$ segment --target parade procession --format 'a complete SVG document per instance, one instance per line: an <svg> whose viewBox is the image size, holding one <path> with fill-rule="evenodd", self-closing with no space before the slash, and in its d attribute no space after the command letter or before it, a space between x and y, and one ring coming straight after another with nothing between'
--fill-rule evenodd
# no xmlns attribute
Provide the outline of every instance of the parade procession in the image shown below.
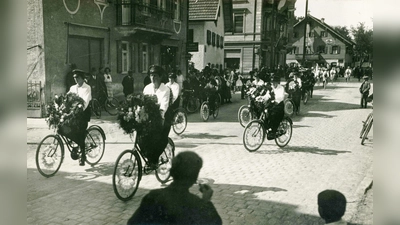
<svg viewBox="0 0 400 225"><path fill-rule="evenodd" d="M372 36L372 12L363 10L360 17L349 16L340 10L344 4L355 12L357 0L340 1L276 0L28 0L27 83L27 224L269 224L273 225L312 224L373 224L373 92L374 86ZM362 4L373 4L369 0Z"/></svg>

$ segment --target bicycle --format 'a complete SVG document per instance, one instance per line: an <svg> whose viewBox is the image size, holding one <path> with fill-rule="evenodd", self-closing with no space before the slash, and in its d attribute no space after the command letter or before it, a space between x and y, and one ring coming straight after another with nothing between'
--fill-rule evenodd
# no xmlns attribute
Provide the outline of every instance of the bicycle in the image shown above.
<svg viewBox="0 0 400 225"><path fill-rule="evenodd" d="M187 115L184 109L179 107L180 108L175 109L173 113L172 122L172 127L174 132L178 135L182 134L185 130L187 126Z"/></svg>
<svg viewBox="0 0 400 225"><path fill-rule="evenodd" d="M201 104L200 111L200 116L203 120L205 123L209 118L210 114L212 114L215 120L215 118L217 118L219 111L220 97L218 93L217 93L215 98L214 107L216 109L212 110L210 108L210 103L209 99L211 94L213 94L208 91L205 92L206 98L206 100Z"/></svg>
<svg viewBox="0 0 400 225"><path fill-rule="evenodd" d="M246 126L249 122L255 118L258 118L260 115L258 107L256 106L255 97L249 92L247 92L248 102L248 104L247 105L243 105L239 108L238 113L238 120L240 124L242 127L246 127Z"/></svg>
<svg viewBox="0 0 400 225"><path fill-rule="evenodd" d="M35 158L36 160L36 165L39 173L45 177L50 177L55 175L59 170L64 159L64 142L70 152L72 160L78 160L81 154L80 150L76 151L77 144L68 138L58 133L55 134L47 135L39 144L37 149ZM97 125L91 125L87 130L85 142L86 149L86 161L89 165L94 166L100 161L104 154L105 148L105 141L106 137L104 132L102 128Z"/></svg>
<svg viewBox="0 0 400 225"><path fill-rule="evenodd" d="M193 90L183 90L183 94L182 97L183 99L182 104L188 113L192 113L196 111L200 108L200 102L199 98L195 96L195 91Z"/></svg>
<svg viewBox="0 0 400 225"><path fill-rule="evenodd" d="M368 116L366 120L361 122L363 123L363 125L362 129L360 133L360 138L362 139L361 141L361 145L365 145L364 144L366 138L367 140L368 134L373 124L373 112L371 112Z"/></svg>
<svg viewBox="0 0 400 225"><path fill-rule="evenodd" d="M268 118L268 113L269 104L262 112L260 118L251 121L246 127L243 134L243 142L244 146L249 152L253 152L259 149L263 143L266 135L270 132L270 127L264 127L265 122ZM275 142L278 146L282 148L286 146L290 142L292 135L292 126L293 122L286 114L280 123L275 136ZM254 140L250 139L253 138Z"/></svg>
<svg viewBox="0 0 400 225"><path fill-rule="evenodd" d="M94 97L91 101L92 113L99 119L101 116L101 110L103 107L105 111L110 115L114 116L118 114L119 101L116 98L112 97L106 97L104 100L104 102L102 106L99 101L103 99Z"/></svg>
<svg viewBox="0 0 400 225"><path fill-rule="evenodd" d="M134 146L133 149L128 149L123 151L118 157L116 161L112 178L113 188L114 192L118 198L123 201L127 201L131 199L135 194L137 190L142 177L142 173L149 174L154 170L147 170L148 162L147 158L143 154L139 146L138 141L137 132L134 132L134 134L131 134L131 138L134 142ZM159 163L155 171L155 175L158 181L163 184L169 181L170 175L170 169L172 165L172 159L175 155L175 147L174 142L169 137L167 146L159 158ZM142 161L144 162L145 166L142 165Z"/></svg>

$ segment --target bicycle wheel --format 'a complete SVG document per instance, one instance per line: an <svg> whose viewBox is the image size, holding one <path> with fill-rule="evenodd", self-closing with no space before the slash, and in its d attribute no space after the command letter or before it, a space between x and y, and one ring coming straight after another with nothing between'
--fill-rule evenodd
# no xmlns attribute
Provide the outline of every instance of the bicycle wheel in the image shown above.
<svg viewBox="0 0 400 225"><path fill-rule="evenodd" d="M259 149L263 143L265 137L265 133L263 125L261 121L257 120L254 120L247 124L247 125L244 131L243 136L243 142L244 146L249 152L253 152Z"/></svg>
<svg viewBox="0 0 400 225"><path fill-rule="evenodd" d="M208 102L206 101L204 102L203 102L200 108L200 117L204 120L202 121L206 121L208 120L210 115L209 114L210 110L209 109Z"/></svg>
<svg viewBox="0 0 400 225"><path fill-rule="evenodd" d="M284 103L284 110L286 115L290 117L294 114L294 104L292 100L286 100Z"/></svg>
<svg viewBox="0 0 400 225"><path fill-rule="evenodd" d="M118 110L119 104L118 100L115 98L107 98L107 100L105 102L105 109L109 114L114 116L118 114Z"/></svg>
<svg viewBox="0 0 400 225"><path fill-rule="evenodd" d="M178 109L175 113L173 119L173 125L172 127L174 132L178 135L182 134L185 130L187 126L187 116L184 110L182 109Z"/></svg>
<svg viewBox="0 0 400 225"><path fill-rule="evenodd" d="M88 128L86 137L85 142L86 150L85 148L86 158L86 162L87 162L92 166L96 164L100 161L104 154L105 148L105 139L103 135L104 132L100 131L100 128L95 127L92 127Z"/></svg>
<svg viewBox="0 0 400 225"><path fill-rule="evenodd" d="M303 103L306 104L307 104L307 103L309 99L309 91L306 91L303 98Z"/></svg>
<svg viewBox="0 0 400 225"><path fill-rule="evenodd" d="M134 150L127 149L123 151L118 157L115 164L112 180L114 192L118 198L123 201L127 201L133 197L137 190L142 176L142 166L140 158L138 152L136 146Z"/></svg>
<svg viewBox="0 0 400 225"><path fill-rule="evenodd" d="M193 97L190 97L187 103L186 108L187 112L192 113L196 111L197 110L198 110L200 104L199 99L192 96Z"/></svg>
<svg viewBox="0 0 400 225"><path fill-rule="evenodd" d="M96 99L92 99L91 104L93 116L94 114L98 120L101 116L101 107L99 101Z"/></svg>
<svg viewBox="0 0 400 225"><path fill-rule="evenodd" d="M214 119L217 118L218 114L219 115L220 99L220 98L217 97L215 101L215 105L214 106L215 108L213 112L213 117ZM218 95L219 97L219 94Z"/></svg>
<svg viewBox="0 0 400 225"><path fill-rule="evenodd" d="M252 114L248 105L243 105L239 108L238 115L238 120L241 126L244 127L252 120Z"/></svg>
<svg viewBox="0 0 400 225"><path fill-rule="evenodd" d="M365 121L362 121L363 125L362 129L360 133L360 137L361 139L363 135L365 130L367 127L369 123L372 118L372 113L370 113Z"/></svg>
<svg viewBox="0 0 400 225"><path fill-rule="evenodd" d="M292 123L290 119L291 118L283 118L283 119L279 125L279 126L277 130L277 136L275 139L275 143L281 148L286 146L290 141L292 136Z"/></svg>
<svg viewBox="0 0 400 225"><path fill-rule="evenodd" d="M361 144L361 145L365 145L364 144L365 139L367 139L368 134L371 128L373 123L373 119L371 119L370 122L369 122L367 127L362 137Z"/></svg>
<svg viewBox="0 0 400 225"><path fill-rule="evenodd" d="M48 135L41 141L37 149L36 154L36 165L39 173L45 177L50 177L55 175L59 169L63 161L64 157L64 146L62 140L56 135Z"/></svg>
<svg viewBox="0 0 400 225"><path fill-rule="evenodd" d="M157 180L163 184L167 182L170 177L170 171L172 164L172 160L175 155L175 147L174 143L171 138L168 138L168 143L164 151L160 156L159 159L159 165L155 173Z"/></svg>

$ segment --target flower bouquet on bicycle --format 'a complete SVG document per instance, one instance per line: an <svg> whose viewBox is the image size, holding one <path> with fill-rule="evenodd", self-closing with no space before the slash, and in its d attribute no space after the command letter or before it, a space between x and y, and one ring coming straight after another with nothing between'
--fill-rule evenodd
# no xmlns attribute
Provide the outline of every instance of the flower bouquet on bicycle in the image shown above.
<svg viewBox="0 0 400 225"><path fill-rule="evenodd" d="M244 127L253 119L259 118L263 109L262 103L256 101L256 98L262 94L263 93L265 93L265 86L260 86L256 87L255 85L247 85L246 88L246 92L245 92L248 99L248 103L247 105L243 105L239 108L238 113L238 120L242 127Z"/></svg>
<svg viewBox="0 0 400 225"><path fill-rule="evenodd" d="M120 109L119 114L117 119L121 128L128 134L132 136L135 143L133 148L125 150L119 155L115 163L112 181L114 192L119 199L126 201L133 197L137 190L143 173L148 174L155 170L156 179L165 184L170 179L170 169L172 165L172 159L174 156L175 146L172 140L168 136L169 131L168 126L168 120L163 125L163 120L160 113L160 107L157 103L157 97L141 94L136 96L130 95ZM144 161L144 166L141 165Z"/></svg>
<svg viewBox="0 0 400 225"><path fill-rule="evenodd" d="M292 134L292 120L284 114L284 106L283 101L278 104L275 103L274 93L270 90L273 90L269 87L263 86L265 87L259 87L258 95L255 99L255 102L261 111L261 114L258 119L255 119L251 121L246 125L243 136L243 142L246 149L251 152L255 151L259 149L263 143L266 136L268 140L275 139L276 144L280 147L286 146L289 142L291 138Z"/></svg>
<svg viewBox="0 0 400 225"><path fill-rule="evenodd" d="M66 95L58 96L56 94L54 101L47 105L47 116L46 120L50 128L57 130L57 133L48 135L42 139L37 149L36 156L36 165L39 171L43 176L48 177L55 175L60 168L64 158L64 142L70 152L72 160L82 159L80 160L86 162L93 166L99 162L104 154L105 146L105 133L99 126L93 125L87 128L88 122L88 118L90 118L90 108L84 110L84 100L74 93L67 93Z"/></svg>

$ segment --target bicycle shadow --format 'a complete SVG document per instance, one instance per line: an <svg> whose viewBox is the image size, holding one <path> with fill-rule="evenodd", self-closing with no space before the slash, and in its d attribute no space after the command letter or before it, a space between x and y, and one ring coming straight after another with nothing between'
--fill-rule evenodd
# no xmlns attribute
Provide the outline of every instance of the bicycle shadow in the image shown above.
<svg viewBox="0 0 400 225"><path fill-rule="evenodd" d="M220 135L205 133L192 133L188 134L182 134L181 136L184 140L184 138L199 139L219 139L233 137L238 137L235 135Z"/></svg>
<svg viewBox="0 0 400 225"><path fill-rule="evenodd" d="M280 154L291 153L295 152L300 153L314 154L323 155L335 155L347 153L351 153L351 151L342 151L338 150L322 149L317 147L301 146L285 146L284 148L276 150L269 150L261 149L254 153L259 154Z"/></svg>

